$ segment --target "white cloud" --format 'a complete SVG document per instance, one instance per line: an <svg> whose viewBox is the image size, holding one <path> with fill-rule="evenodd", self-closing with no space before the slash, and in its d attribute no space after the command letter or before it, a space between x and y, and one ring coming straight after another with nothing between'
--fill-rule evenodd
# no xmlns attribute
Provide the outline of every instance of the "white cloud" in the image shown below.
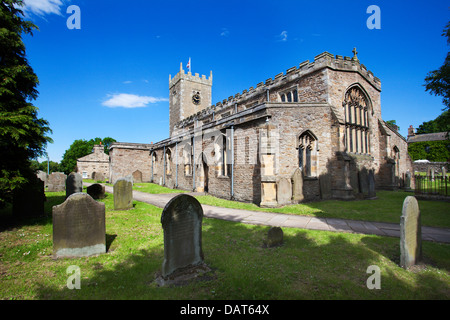
<svg viewBox="0 0 450 320"><path fill-rule="evenodd" d="M119 94L109 95L110 98L102 103L102 105L107 107L114 108L118 107L129 108L136 108L145 107L151 103L156 103L162 101L169 101L165 98L159 98L148 96L142 96L123 93Z"/></svg>
<svg viewBox="0 0 450 320"><path fill-rule="evenodd" d="M22 8L25 14L33 14L41 17L48 14L53 14L62 15L61 10L61 6L63 6L62 0L24 0L24 5Z"/></svg>
<svg viewBox="0 0 450 320"><path fill-rule="evenodd" d="M224 37L228 37L229 35L229 30L226 28L222 28L222 31L220 35Z"/></svg>
<svg viewBox="0 0 450 320"><path fill-rule="evenodd" d="M287 41L288 35L287 31L282 31L280 35L278 36L281 42L282 41Z"/></svg>
<svg viewBox="0 0 450 320"><path fill-rule="evenodd" d="M130 84L133 82L129 80L126 81L123 81L123 84Z"/></svg>

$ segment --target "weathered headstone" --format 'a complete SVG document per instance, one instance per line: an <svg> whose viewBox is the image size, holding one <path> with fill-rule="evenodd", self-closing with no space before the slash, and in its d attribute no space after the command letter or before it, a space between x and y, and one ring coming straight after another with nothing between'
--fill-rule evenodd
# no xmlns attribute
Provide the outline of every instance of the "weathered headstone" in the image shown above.
<svg viewBox="0 0 450 320"><path fill-rule="evenodd" d="M93 180L100 181L104 181L105 179L104 175L102 174L104 173L98 172L93 172L92 176Z"/></svg>
<svg viewBox="0 0 450 320"><path fill-rule="evenodd" d="M67 176L64 173L60 172L54 172L50 174L48 178L48 182L47 187L48 185L47 191L52 192L60 192L65 191L65 188L66 184L65 184Z"/></svg>
<svg viewBox="0 0 450 320"><path fill-rule="evenodd" d="M34 217L44 215L45 190L44 183L42 180L35 176L31 176L26 184L18 188L13 191L13 214L16 216L30 217Z"/></svg>
<svg viewBox="0 0 450 320"><path fill-rule="evenodd" d="M405 185L404 187L405 191L411 191L411 172L409 171L408 170L405 174Z"/></svg>
<svg viewBox="0 0 450 320"><path fill-rule="evenodd" d="M407 196L404 201L402 211L402 215L400 219L400 266L406 269L416 264L416 262L420 260L422 256L421 220L419 207L416 198L412 196Z"/></svg>
<svg viewBox="0 0 450 320"><path fill-rule="evenodd" d="M332 198L331 187L331 180L330 175L331 174L328 173L320 175L319 179L320 191L321 199L324 200L330 199Z"/></svg>
<svg viewBox="0 0 450 320"><path fill-rule="evenodd" d="M114 200L114 210L127 210L132 208L133 197L132 190L132 182L127 178L121 178L116 181L113 188Z"/></svg>
<svg viewBox="0 0 450 320"><path fill-rule="evenodd" d="M47 185L48 176L46 172L41 170L38 170L36 174L38 178L44 182L44 186L48 186Z"/></svg>
<svg viewBox="0 0 450 320"><path fill-rule="evenodd" d="M105 204L94 200L87 193L75 193L68 197L64 203L53 207L53 254L55 258L66 257L81 257L99 254L106 252Z"/></svg>
<svg viewBox="0 0 450 320"><path fill-rule="evenodd" d="M269 248L279 246L283 244L283 232L281 228L279 227L274 227L270 228L267 235L267 239L264 240L264 246Z"/></svg>
<svg viewBox="0 0 450 320"><path fill-rule="evenodd" d="M185 270L190 267L194 267L203 263L202 238L202 226L203 210L199 202L193 196L182 194L175 197L169 201L162 212L161 221L164 232L164 260L162 266L162 277L166 279L178 271Z"/></svg>
<svg viewBox="0 0 450 320"><path fill-rule="evenodd" d="M100 184L93 184L89 186L88 186L86 190L89 195L94 199L101 199L105 198L105 186L104 186Z"/></svg>
<svg viewBox="0 0 450 320"><path fill-rule="evenodd" d="M277 183L277 199L278 205L284 205L289 204L291 203L292 195L292 188L290 179L285 178L281 178Z"/></svg>
<svg viewBox="0 0 450 320"><path fill-rule="evenodd" d="M435 177L435 172L434 168L431 168L430 171L430 180L433 181L434 181Z"/></svg>
<svg viewBox="0 0 450 320"><path fill-rule="evenodd" d="M447 171L446 173L446 169L444 165L442 168L442 175L445 180L446 175Z"/></svg>
<svg viewBox="0 0 450 320"><path fill-rule="evenodd" d="M68 175L68 176L66 180L66 198L67 198L72 194L82 192L83 187L83 183L82 176L78 173L73 172Z"/></svg>
<svg viewBox="0 0 450 320"><path fill-rule="evenodd" d="M368 175L368 194L367 199L376 199L375 181L374 169L370 169Z"/></svg>
<svg viewBox="0 0 450 320"><path fill-rule="evenodd" d="M142 181L142 172L138 170L137 170L132 173L133 181L137 183L141 183Z"/></svg>
<svg viewBox="0 0 450 320"><path fill-rule="evenodd" d="M368 196L369 187L368 174L367 170L364 166L358 173L359 185L359 189L362 194L366 197Z"/></svg>
<svg viewBox="0 0 450 320"><path fill-rule="evenodd" d="M300 202L304 200L303 187L303 176L301 168L297 168L294 173L292 177L292 200L295 202Z"/></svg>

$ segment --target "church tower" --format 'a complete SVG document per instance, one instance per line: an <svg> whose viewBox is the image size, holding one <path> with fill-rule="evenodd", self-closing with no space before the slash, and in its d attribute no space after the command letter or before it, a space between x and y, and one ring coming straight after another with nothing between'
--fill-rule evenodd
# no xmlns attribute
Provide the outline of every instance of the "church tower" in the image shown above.
<svg viewBox="0 0 450 320"><path fill-rule="evenodd" d="M173 79L169 74L169 90L170 96L169 100L170 128L170 136L172 136L173 130L176 123L198 112L211 106L212 73L212 70L210 73L210 77L208 79L204 74L200 77L198 73L192 75L190 71L187 73L183 70L182 63L180 63L180 71Z"/></svg>

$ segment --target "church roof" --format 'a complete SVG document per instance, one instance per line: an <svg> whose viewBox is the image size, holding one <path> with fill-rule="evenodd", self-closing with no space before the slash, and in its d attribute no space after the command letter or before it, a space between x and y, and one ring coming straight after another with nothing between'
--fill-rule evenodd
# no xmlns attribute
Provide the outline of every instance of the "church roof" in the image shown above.
<svg viewBox="0 0 450 320"><path fill-rule="evenodd" d="M409 136L407 142L409 143L420 142L433 141L437 141L446 140L448 136L446 135L449 133L445 132L439 132L439 133L419 134L413 136Z"/></svg>

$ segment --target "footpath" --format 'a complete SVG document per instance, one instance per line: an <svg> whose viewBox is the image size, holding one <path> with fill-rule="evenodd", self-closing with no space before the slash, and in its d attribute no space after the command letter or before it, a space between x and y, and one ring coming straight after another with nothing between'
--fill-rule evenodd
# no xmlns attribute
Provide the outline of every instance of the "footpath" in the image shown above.
<svg viewBox="0 0 450 320"><path fill-rule="evenodd" d="M207 205L202 205L205 217L258 225L320 230L378 235L385 236L400 237L400 224L379 222L360 221L331 218L321 218L286 214L243 210L219 207ZM137 191L133 191L133 200L144 202L162 208L164 208L168 201L180 193L162 194L151 194ZM450 229L422 226L422 240L449 243L450 243ZM113 193L113 187L105 186L105 191L109 193ZM203 193L186 193L190 195L198 195Z"/></svg>

